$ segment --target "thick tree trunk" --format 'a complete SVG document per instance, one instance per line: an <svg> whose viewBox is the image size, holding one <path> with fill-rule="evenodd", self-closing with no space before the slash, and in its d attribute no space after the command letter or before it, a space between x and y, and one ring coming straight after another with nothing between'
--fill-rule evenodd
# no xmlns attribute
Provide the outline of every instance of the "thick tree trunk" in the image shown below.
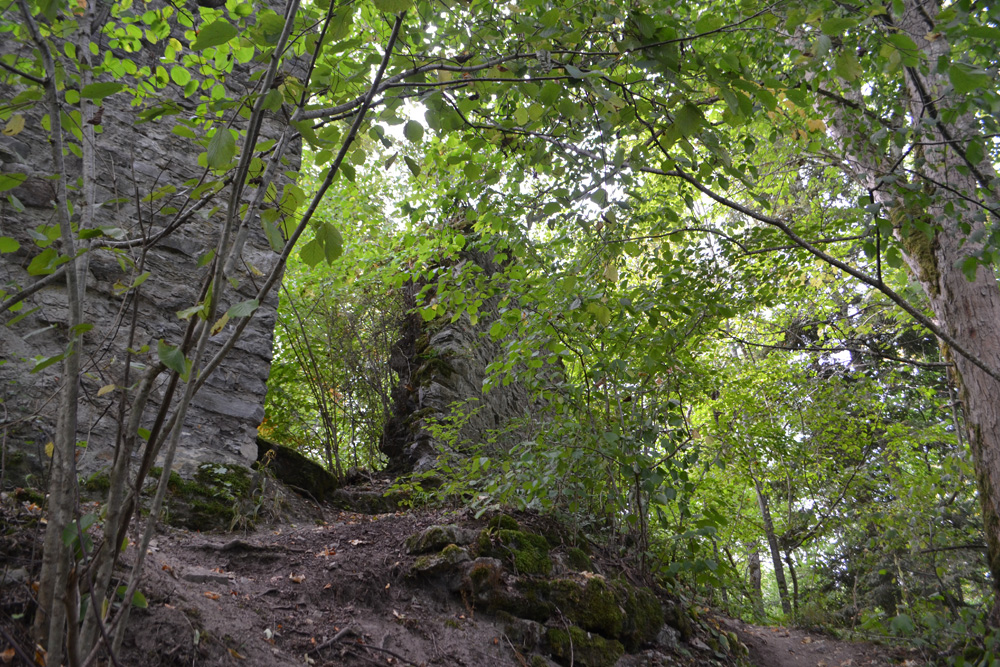
<svg viewBox="0 0 1000 667"><path fill-rule="evenodd" d="M988 190L995 174L987 158L977 165L967 162L966 153L970 139L981 136L980 124L973 113L957 114L953 110L960 101L946 76L933 65L942 57L951 58L948 42L937 32L933 21L940 9L935 0L905 0L903 15L887 20L887 31L907 34L919 47L923 61L932 65L926 74L918 67L902 66L909 114L913 129L915 177L900 184L910 189L889 186L884 178L892 168L901 177L900 159L875 153L866 133L872 129L850 119L843 107L830 106L830 129L837 135L861 182L870 188L876 201L889 211L909 269L923 287L935 319L944 330L994 372L1000 371L1000 294L995 273L989 265L977 267L974 280L967 279L962 264L984 248L978 238L984 238L983 210L976 202L986 202L995 210L998 193ZM944 353L954 364L951 375L965 412L968 442L974 460L987 547L988 564L995 597L991 623L1000 626L1000 383L966 357L945 348Z"/></svg>
<svg viewBox="0 0 1000 667"><path fill-rule="evenodd" d="M930 177L937 183L931 190L933 203L926 212L928 221L940 225L933 239L911 233L905 241L907 263L922 283L936 318L952 336L992 369L1000 371L1000 295L995 274L991 268L979 266L973 282L961 270L962 262L982 248L981 244L969 240L984 231L983 223L974 219L975 210L963 215L965 207L953 193L964 193L975 198L979 185L964 156L968 138L980 135L978 121L971 113L960 117L946 129L941 123L924 123L922 140L929 143L924 152ZM965 409L969 446L974 459L995 598L992 623L1000 623L1000 448L1000 384L965 357L947 352L955 364L952 376ZM940 75L922 75L917 68L907 68L911 116L915 119L937 118L948 103L943 95L948 87L948 81ZM911 0L899 26L926 52L932 63L948 49L944 40L927 41L933 28L926 17L937 16L937 3ZM991 177L993 168L987 163L974 166ZM962 142L949 147L949 137L960 137ZM968 233L962 232L962 223L972 225Z"/></svg>

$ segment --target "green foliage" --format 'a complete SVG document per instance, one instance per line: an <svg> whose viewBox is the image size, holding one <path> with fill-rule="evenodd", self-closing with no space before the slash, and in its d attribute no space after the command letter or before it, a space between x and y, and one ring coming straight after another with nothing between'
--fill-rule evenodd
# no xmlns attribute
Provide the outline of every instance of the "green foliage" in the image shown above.
<svg viewBox="0 0 1000 667"><path fill-rule="evenodd" d="M970 279L992 272L998 254L992 174L999 103L996 11L986 3L949 3L911 30L912 2L850 7L819 0L763 7L728 2L556 3L527 0L516 7L477 0L441 12L425 0L382 0L330 9L307 3L286 21L274 10L237 2L192 13L168 6L137 13L130 2L112 3L92 42L89 7L30 1L27 15L0 23L12 51L4 56L4 134L54 135L82 165L103 129L93 105L128 100L137 124L166 124L199 155L200 177L138 193L137 209L169 201L162 217L200 208L209 194L229 199L203 218L258 221L285 274L263 434L319 459L339 476L350 465L375 468L395 378L388 363L404 308L404 285L421 284L413 312L430 327L447 320L489 321L489 342L501 350L480 396L426 427L444 446L431 490L414 478L411 490L469 502L478 513L502 507L556 512L640 559L643 570L676 585L708 587L736 612L752 609L748 545L764 537L757 507L771 503L776 554L795 576L794 608L826 621L954 642L989 603L990 582L977 555L985 524L975 505L974 466L960 434L966 426L942 370L952 360L913 322L961 332L968 322L933 322L924 316L943 278L958 270ZM146 231L104 229L87 216L91 207L121 204L89 201L83 175L45 174L72 186L61 225L41 224L26 237L0 236L0 253L31 276L52 275L76 256L126 233L131 248L146 244ZM213 293L177 313L195 325L219 303L237 303L207 330L219 334L229 318L253 317L266 294L239 296L214 268L228 259L205 247L199 276ZM464 442L461 427L495 388L513 381L531 392L530 417L499 426L484 442ZM264 112L302 139L308 158L301 174L276 157L277 140L253 134ZM155 359L187 381L197 380L192 346L163 338ZM117 298L133 298L145 279L120 246L107 246L122 270L113 280ZM70 322L64 351L34 356L34 371L85 354L82 322ZM24 173L0 175L0 189L16 212ZM311 63L308 80L287 73L291 56ZM922 76L934 101L907 100ZM229 80L236 64L249 68L251 86ZM942 264L936 252L953 245L963 254ZM594 648L597 663L621 651L613 645ZM153 49L157 63L138 66L134 54ZM280 76L260 87L270 57ZM296 37L284 52L276 46L287 27ZM552 634L558 647L582 630ZM489 269L467 259L490 253ZM428 373L446 362L424 358Z"/></svg>

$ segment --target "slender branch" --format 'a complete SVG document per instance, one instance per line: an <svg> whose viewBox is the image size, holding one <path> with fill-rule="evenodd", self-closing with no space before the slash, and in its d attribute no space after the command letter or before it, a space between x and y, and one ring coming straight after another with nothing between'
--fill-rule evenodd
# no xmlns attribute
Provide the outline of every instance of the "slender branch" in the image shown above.
<svg viewBox="0 0 1000 667"><path fill-rule="evenodd" d="M796 234L785 221L756 211L714 192L692 176L681 170L667 171L643 167L642 171L664 175L682 179L716 202L741 213L757 221L777 228L796 244L823 261L847 273L861 282L881 292L913 318L973 364L982 370L996 381L1000 383L1000 373L986 364L942 328L921 312L883 282L829 255Z"/></svg>
<svg viewBox="0 0 1000 667"><path fill-rule="evenodd" d="M1 61L0 62L0 67L16 75L24 78L36 84L43 86L47 85L47 80L25 72L7 64Z"/></svg>
<svg viewBox="0 0 1000 667"><path fill-rule="evenodd" d="M943 362L926 362L907 359L892 355L885 354L873 349L847 346L826 347L808 346L798 347L769 344L749 341L724 331L719 331L726 337L745 345L776 350L800 352L834 353L843 352L850 352L862 354L869 354L885 360L898 362L929 369L938 369L952 367L953 363Z"/></svg>

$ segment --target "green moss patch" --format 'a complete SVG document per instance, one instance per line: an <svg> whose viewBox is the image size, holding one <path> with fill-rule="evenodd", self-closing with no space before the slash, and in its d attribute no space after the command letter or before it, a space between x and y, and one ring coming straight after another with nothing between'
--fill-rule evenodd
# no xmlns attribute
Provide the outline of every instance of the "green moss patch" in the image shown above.
<svg viewBox="0 0 1000 667"><path fill-rule="evenodd" d="M103 494L109 490L111 485L109 474L105 471L99 471L94 473L81 483L81 488L88 493Z"/></svg>
<svg viewBox="0 0 1000 667"><path fill-rule="evenodd" d="M594 567L590 557L581 549L577 547L572 547L567 552L568 566L578 572L593 571Z"/></svg>
<svg viewBox="0 0 1000 667"><path fill-rule="evenodd" d="M170 525L198 531L229 530L241 519L241 502L249 497L253 489L251 471L241 466L207 463L200 466L193 479L186 480L173 470L170 474L165 510L162 520ZM162 474L162 468L152 468L149 476L158 479Z"/></svg>
<svg viewBox="0 0 1000 667"><path fill-rule="evenodd" d="M610 637L619 637L623 632L625 624L625 612L619 604L618 595L601 577L588 579L584 585L574 580L563 579L551 582L550 599L568 618L585 630L598 633Z"/></svg>
<svg viewBox="0 0 1000 667"><path fill-rule="evenodd" d="M500 514L490 519L488 523L489 528L496 530L504 529L505 530L512 530L516 531L521 530L519 523L514 518L504 514Z"/></svg>
<svg viewBox="0 0 1000 667"><path fill-rule="evenodd" d="M609 640L597 634L588 632L577 626L570 626L568 631L561 628L549 628L546 635L552 657L561 664L585 667L611 667L623 656L625 651L623 646L619 641Z"/></svg>
<svg viewBox="0 0 1000 667"><path fill-rule="evenodd" d="M449 545L465 545L471 543L476 536L475 532L452 524L431 526L416 534L412 535L405 540L405 547L408 553L415 555L442 550Z"/></svg>
<svg viewBox="0 0 1000 667"><path fill-rule="evenodd" d="M552 572L553 564L549 554L550 548L546 539L541 536L517 530L499 529L493 535L488 529L482 532L478 541L480 554L498 557L509 563L518 575L547 575Z"/></svg>

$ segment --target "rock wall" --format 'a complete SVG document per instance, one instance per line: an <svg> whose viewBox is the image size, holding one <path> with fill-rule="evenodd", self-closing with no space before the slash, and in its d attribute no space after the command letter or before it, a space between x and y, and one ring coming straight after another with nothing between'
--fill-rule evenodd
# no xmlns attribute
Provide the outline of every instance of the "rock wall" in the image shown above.
<svg viewBox="0 0 1000 667"><path fill-rule="evenodd" d="M392 469L423 471L432 469L441 454L464 455L483 446L487 453L494 448L505 449L526 437L531 430L532 401L524 386L516 382L483 391L488 366L501 357L502 342L492 341L488 331L499 315L497 305L500 297L492 296L479 308L480 321L473 325L466 313L454 322L442 317L426 323L416 311L407 315L399 340L393 349L390 364L401 380L393 392L393 410L387 425L381 448L388 458ZM455 281L462 281L477 273L492 277L499 269L491 254L468 249L460 254L460 259L451 269ZM416 296L425 285L410 283L403 303L409 311L416 305Z"/></svg>
<svg viewBox="0 0 1000 667"><path fill-rule="evenodd" d="M128 384L134 386L144 367L155 364L158 339L177 346L188 324L175 313L196 304L210 267L198 265L200 256L216 245L224 217L227 189L184 224L151 243L143 255L142 244L99 246L82 259L88 262L85 321L95 326L86 334L78 440L85 444L77 463L84 472L109 465L118 431L119 404L123 391L126 348L147 349L135 357ZM186 99L181 88L171 83L158 93L177 102L181 113L138 124L140 107L133 106L131 94L119 94L104 98L94 143L98 173L96 225L120 228L124 240L152 239L168 228L178 211L190 207L191 184L207 175L196 163L203 146L172 131L178 120L195 115L199 98ZM205 461L249 464L257 458L256 428L262 419L278 299L273 289L230 355L194 399L185 423L176 465L184 474ZM33 374L34 359L59 354L66 348L67 305L64 281L58 281L27 298L17 312L0 313L0 436L5 443L41 455L45 444L53 439L62 369L60 362ZM20 243L19 251L0 254L0 289L9 296L45 277L29 275L28 266L45 244L45 226L55 225L52 157L39 105L24 112L25 128L14 136L0 136L0 174L26 174L22 184L0 195L0 236L12 237ZM254 223L234 271L220 313L231 305L254 297L260 282L277 261L258 222ZM234 100L252 88L247 67L239 66L225 81L227 96ZM163 46L148 47L129 56L139 67L157 64ZM144 420L148 426L162 398L166 375L162 374ZM19 89L12 77L0 82L0 97L10 99ZM71 182L82 170L81 160L72 154L67 156ZM275 137L280 127L275 114L270 114L262 134ZM139 289L124 291L141 269L151 274ZM210 356L235 325L231 323L211 340ZM166 185L177 189L152 200L147 196ZM99 112L90 104L83 111L84 123ZM298 147L284 169L298 169ZM78 211L81 194L70 190ZM233 126L242 127L247 120L237 115ZM108 384L118 387L112 392L98 395ZM9 52L13 45L5 42L0 52ZM135 307L134 337L130 340Z"/></svg>

